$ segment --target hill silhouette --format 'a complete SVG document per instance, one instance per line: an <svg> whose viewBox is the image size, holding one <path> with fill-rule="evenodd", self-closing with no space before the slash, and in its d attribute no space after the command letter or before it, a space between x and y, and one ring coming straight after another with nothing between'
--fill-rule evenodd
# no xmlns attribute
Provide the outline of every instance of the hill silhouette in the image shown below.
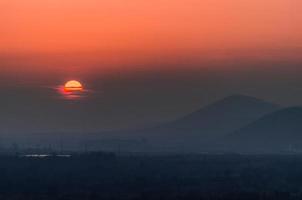
<svg viewBox="0 0 302 200"><path fill-rule="evenodd" d="M234 132L228 136L227 140L230 145L237 150L250 151L291 151L295 149L300 149L302 145L302 107L291 107L289 108L285 108L269 114L242 128Z"/></svg>
<svg viewBox="0 0 302 200"><path fill-rule="evenodd" d="M215 102L207 106L174 121L169 122L153 128L136 131L136 134L147 136L151 140L155 139L157 143L159 141L167 145L172 142L175 145L179 145L183 148L195 146L206 145L203 143L222 137L228 133L236 130L246 125L263 116L280 108L280 106L260 99L244 95L232 95Z"/></svg>
<svg viewBox="0 0 302 200"><path fill-rule="evenodd" d="M261 117L280 108L278 105L245 95L232 95L217 101L194 112L173 121L161 124L152 128L146 128L138 130L104 131L99 129L101 123L105 123L102 119L107 114L102 108L98 107L99 101L82 100L81 103L75 102L66 102L59 99L45 100L43 94L41 97L35 99L29 98L24 100L20 103L16 100L12 106L2 106L0 118L2 132L1 136L3 143L11 144L13 142L31 144L46 144L61 143L67 146L72 143L79 147L78 143L88 143L92 146L103 148L106 146L112 147L116 149L122 146L132 146L128 143L134 143L131 148L135 151L147 151L151 150L160 151L164 150L179 151L187 150L198 151L206 147L211 147L213 141L252 122ZM7 97L7 102L12 98ZM140 149L135 149L138 145ZM151 145L147 146L146 143Z"/></svg>

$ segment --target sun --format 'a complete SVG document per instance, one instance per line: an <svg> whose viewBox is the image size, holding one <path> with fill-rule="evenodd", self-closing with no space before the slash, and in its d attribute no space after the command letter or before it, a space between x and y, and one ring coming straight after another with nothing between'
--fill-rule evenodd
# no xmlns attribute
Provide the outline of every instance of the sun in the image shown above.
<svg viewBox="0 0 302 200"><path fill-rule="evenodd" d="M79 81L75 80L71 80L67 82L66 82L64 86L64 90L68 92L79 91L83 91L83 86Z"/></svg>

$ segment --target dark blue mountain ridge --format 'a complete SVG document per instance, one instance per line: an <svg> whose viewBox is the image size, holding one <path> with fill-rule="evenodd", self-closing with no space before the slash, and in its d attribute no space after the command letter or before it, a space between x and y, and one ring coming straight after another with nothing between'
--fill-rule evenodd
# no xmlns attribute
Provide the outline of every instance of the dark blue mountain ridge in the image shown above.
<svg viewBox="0 0 302 200"><path fill-rule="evenodd" d="M172 121L163 123L154 127L136 130L132 130L101 132L94 135L98 137L113 138L120 138L145 139L154 151L191 151L198 152L214 148L215 142L216 140L226 136L229 133L239 129L267 114L282 108L279 105L246 95L236 94L224 98L208 105L189 114ZM146 151L151 150L146 147Z"/></svg>
<svg viewBox="0 0 302 200"><path fill-rule="evenodd" d="M299 149L302 147L302 107L289 107L274 112L266 115L244 127L241 128L228 135L226 140L229 145L233 148L239 150L247 150L251 151L255 150L264 151L270 150L275 151L283 151L293 146Z"/></svg>
<svg viewBox="0 0 302 200"><path fill-rule="evenodd" d="M225 134L240 128L263 116L280 108L280 106L276 104L252 97L244 95L232 95L215 102L196 111L183 117L171 122L165 123L159 126L150 129L144 130L148 132L152 132L156 135L160 135L167 134L172 137L180 136L189 137L187 136L208 137L213 138L220 137Z"/></svg>

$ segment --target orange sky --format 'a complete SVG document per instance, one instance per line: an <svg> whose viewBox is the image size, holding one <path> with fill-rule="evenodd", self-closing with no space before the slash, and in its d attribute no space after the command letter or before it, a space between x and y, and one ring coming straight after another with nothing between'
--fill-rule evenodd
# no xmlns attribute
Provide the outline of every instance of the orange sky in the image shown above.
<svg viewBox="0 0 302 200"><path fill-rule="evenodd" d="M120 111L125 113L126 119L133 110L137 110L137 117L159 112L168 113L178 109L177 113L185 113L211 101L216 98L235 93L242 93L278 102L301 103L302 97L301 69L302 41L302 0L0 0L0 89L8 87L8 94L14 99L19 90L9 89L18 86L57 86L72 78L81 81L85 87L104 92L99 95L105 100L104 108L108 109L109 116L116 109L116 116L120 116ZM148 109L149 114L145 115L144 109ZM132 106L132 110L126 108L128 104ZM156 113L154 119L160 119ZM30 96L26 91L23 96ZM105 114L104 123L108 121Z"/></svg>
<svg viewBox="0 0 302 200"><path fill-rule="evenodd" d="M1 63L2 68L10 69L14 66L29 65L33 66L32 61L42 65L39 56L31 59L11 58L7 55L13 54L19 56L25 54L69 54L82 52L84 56L79 59L69 58L72 62L65 59L48 60L54 65L73 65L77 63L84 66L93 63L106 63L106 59L113 60L118 58L118 63L127 60L151 60L155 57L163 59L181 55L185 57L215 54L219 51L228 51L232 53L260 54L264 51L276 50L280 53L298 55L294 51L300 50L302 43L302 0L151 0L32 0L0 0L0 53L2 57Z"/></svg>
<svg viewBox="0 0 302 200"><path fill-rule="evenodd" d="M172 50L193 49L222 48L271 47L288 47L301 45L301 24L302 14L301 10L302 4L301 0L178 0L155 0L151 1L143 0L42 0L0 0L0 18L1 30L0 35L1 51L43 51L76 51L97 50L102 51L113 50L141 50L148 51L166 49Z"/></svg>

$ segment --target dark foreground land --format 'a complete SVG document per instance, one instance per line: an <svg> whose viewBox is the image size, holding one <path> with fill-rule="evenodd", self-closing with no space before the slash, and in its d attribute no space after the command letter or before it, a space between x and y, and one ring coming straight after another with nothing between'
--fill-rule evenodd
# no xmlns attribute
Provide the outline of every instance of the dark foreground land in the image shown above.
<svg viewBox="0 0 302 200"><path fill-rule="evenodd" d="M63 157L35 158L28 158L13 156L1 156L0 161L0 199L7 199L12 200L17 199L36 200L60 199L64 200L107 199L142 199L146 200L165 199L175 200L180 199L231 200L254 199L302 199L302 156L298 155L202 155L164 156L119 156L109 155L105 156L95 155L83 155L67 158Z"/></svg>

